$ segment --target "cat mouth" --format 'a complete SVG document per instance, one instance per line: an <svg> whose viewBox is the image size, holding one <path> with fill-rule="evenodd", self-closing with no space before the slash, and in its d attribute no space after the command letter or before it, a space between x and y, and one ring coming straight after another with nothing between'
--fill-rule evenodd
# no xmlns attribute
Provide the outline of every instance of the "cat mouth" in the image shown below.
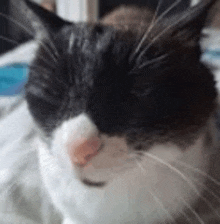
<svg viewBox="0 0 220 224"><path fill-rule="evenodd" d="M84 179L82 180L83 184L87 185L85 186L94 187L99 187L99 188L103 187L108 183L106 182L95 182L88 179Z"/></svg>

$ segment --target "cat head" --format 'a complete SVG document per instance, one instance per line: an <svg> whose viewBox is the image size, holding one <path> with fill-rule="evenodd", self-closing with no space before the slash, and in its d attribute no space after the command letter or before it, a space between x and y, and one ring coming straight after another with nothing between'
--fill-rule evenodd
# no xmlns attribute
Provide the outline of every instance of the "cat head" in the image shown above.
<svg viewBox="0 0 220 224"><path fill-rule="evenodd" d="M32 63L26 88L26 97L29 109L40 130L49 148L53 149L55 154L59 155L62 150L67 151L68 146L74 155L71 159L72 163L76 157L76 151L82 148L80 143L82 139L92 139L89 144L95 144L101 150L95 150L102 157L101 153L107 151L115 155L123 154L125 150L135 153L145 152L157 144L173 143L183 150L194 143L216 109L216 93L213 75L207 67L200 62L201 51L199 43L206 18L207 13L212 1L204 1L182 13L166 18L158 18L152 24L146 21L140 30L124 29L119 29L101 22L96 24L67 22L33 3L26 1L28 8L28 14L33 20L32 24L36 31L36 39L39 43L39 48L33 63ZM98 159L99 155L94 155L91 161ZM98 142L93 140L98 138ZM82 160L86 159L82 156Z"/></svg>

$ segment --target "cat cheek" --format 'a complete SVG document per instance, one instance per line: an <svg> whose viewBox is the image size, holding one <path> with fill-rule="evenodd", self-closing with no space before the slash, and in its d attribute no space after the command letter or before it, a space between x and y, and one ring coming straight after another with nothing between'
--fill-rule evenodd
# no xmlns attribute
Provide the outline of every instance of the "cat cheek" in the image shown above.
<svg viewBox="0 0 220 224"><path fill-rule="evenodd" d="M101 139L97 137L92 137L88 139L86 138L81 138L72 142L68 144L68 154L73 165L84 167L88 164L88 162L98 154L101 147Z"/></svg>

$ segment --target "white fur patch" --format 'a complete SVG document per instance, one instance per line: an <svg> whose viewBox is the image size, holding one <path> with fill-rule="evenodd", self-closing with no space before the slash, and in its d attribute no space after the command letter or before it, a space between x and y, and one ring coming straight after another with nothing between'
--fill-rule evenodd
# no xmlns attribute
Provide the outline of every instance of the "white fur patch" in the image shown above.
<svg viewBox="0 0 220 224"><path fill-rule="evenodd" d="M201 188L196 187L193 183L196 174L183 167L178 166L178 160L185 163L190 164L199 169L204 171L207 169L208 159L205 154L203 145L204 139L203 135L189 148L183 151L173 144L169 143L161 145L155 145L146 153L144 157L140 158L129 147L124 138L110 137L103 135L99 136L103 142L104 146L101 152L92 159L90 164L86 168L72 167L66 152L66 143L80 137L87 137L98 134L96 126L92 122L85 114L79 116L66 122L58 129L54 132L54 141L50 150L42 142L39 153L41 171L45 185L47 188L55 205L61 210L62 214L74 223L104 224L112 224L127 223L125 224L142 223L150 224L158 222L160 223L166 220L173 220L175 215L180 213L185 206L189 206L200 196ZM86 186L82 182L83 178L93 181L104 181L108 184L102 188L95 188ZM204 178L200 177L196 177L200 183L204 183Z"/></svg>

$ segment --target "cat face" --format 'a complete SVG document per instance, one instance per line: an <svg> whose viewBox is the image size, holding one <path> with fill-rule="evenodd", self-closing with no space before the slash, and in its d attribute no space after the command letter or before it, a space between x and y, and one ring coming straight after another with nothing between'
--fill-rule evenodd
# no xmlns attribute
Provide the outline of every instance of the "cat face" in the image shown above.
<svg viewBox="0 0 220 224"><path fill-rule="evenodd" d="M205 131L215 110L216 104L216 96L215 83L212 75L208 68L200 62L200 52L199 42L207 11L210 5L205 1L184 13L156 22L152 29L148 20L138 30L133 27L122 29L107 25L106 21L98 24L73 24L62 20L56 16L27 1L29 12L36 21L32 24L36 27L39 49L30 70L29 77L26 87L26 99L31 113L38 127L41 138L39 142L39 150L41 171L46 186L59 209L69 216L78 216L83 204L80 219L87 222L83 212L88 211L88 217L94 213L104 214L104 223L114 223L111 216L107 219L108 211L114 211L115 220L122 220L127 223L134 223L135 218L131 217L135 208L144 217L148 217L149 223L155 223L154 211L158 209L158 205L147 192L153 190L154 194L160 197L162 202L169 212L173 212L182 208L184 204L176 199L180 196L190 203L196 199L192 189L182 175L177 175L169 166L178 160L189 163L193 161L197 168L205 169L207 162L204 158L203 152L206 135ZM97 188L104 187L111 197L104 197L100 191L90 191L84 186ZM134 197L136 201L143 201L143 212L139 206L134 207L127 195ZM128 221L118 213L132 206ZM192 178L193 174L188 171L188 178ZM94 223L102 223L94 218Z"/></svg>
<svg viewBox="0 0 220 224"><path fill-rule="evenodd" d="M53 131L65 121L84 113L91 119L100 133L112 136L124 136L132 142L140 138L149 140L162 135L166 140L166 136L173 135L180 138L190 131L195 132L204 125L215 107L215 100L216 94L212 75L206 67L199 62L200 56L200 50L198 44L200 32L204 22L201 16L205 8L198 9L188 13L192 18L185 21L180 19L179 23L172 25L175 17L168 19L163 23L156 24L140 47L143 34L134 32L132 30L124 31L117 30L113 27L100 24L96 25L80 24L69 24L32 4L35 15L39 14L43 19L38 26L38 33L44 38L40 40L40 46L31 70L26 88L26 95L30 110L37 122L47 135L52 135ZM42 24L46 27L40 32ZM193 24L199 22L195 28Z"/></svg>
<svg viewBox="0 0 220 224"><path fill-rule="evenodd" d="M145 21L145 30L142 26L138 33L133 27L123 30L103 24L74 24L63 21L54 15L31 3L27 3L31 9L32 16L37 16L35 25L39 38L39 49L30 71L29 78L26 88L26 97L30 111L39 127L42 136L48 149L59 158L60 165L68 161L76 166L82 178L87 171L92 179L101 185L108 180L112 173L127 169L136 165L134 159L140 159L144 152L153 149L155 145L171 144L172 153L167 149L167 155L175 155L174 150L179 154L179 149L185 149L194 144L215 109L216 92L212 75L206 67L200 63L200 50L198 42L203 25L207 6L201 6L185 13L175 24L176 16L167 19L163 22L159 22L146 34L150 21ZM88 144L96 138L95 154L81 155L76 152L81 145ZM87 168L92 160L93 171ZM83 160L83 173L81 169L79 160ZM83 180L89 186L89 181ZM109 169L111 174L107 175Z"/></svg>

